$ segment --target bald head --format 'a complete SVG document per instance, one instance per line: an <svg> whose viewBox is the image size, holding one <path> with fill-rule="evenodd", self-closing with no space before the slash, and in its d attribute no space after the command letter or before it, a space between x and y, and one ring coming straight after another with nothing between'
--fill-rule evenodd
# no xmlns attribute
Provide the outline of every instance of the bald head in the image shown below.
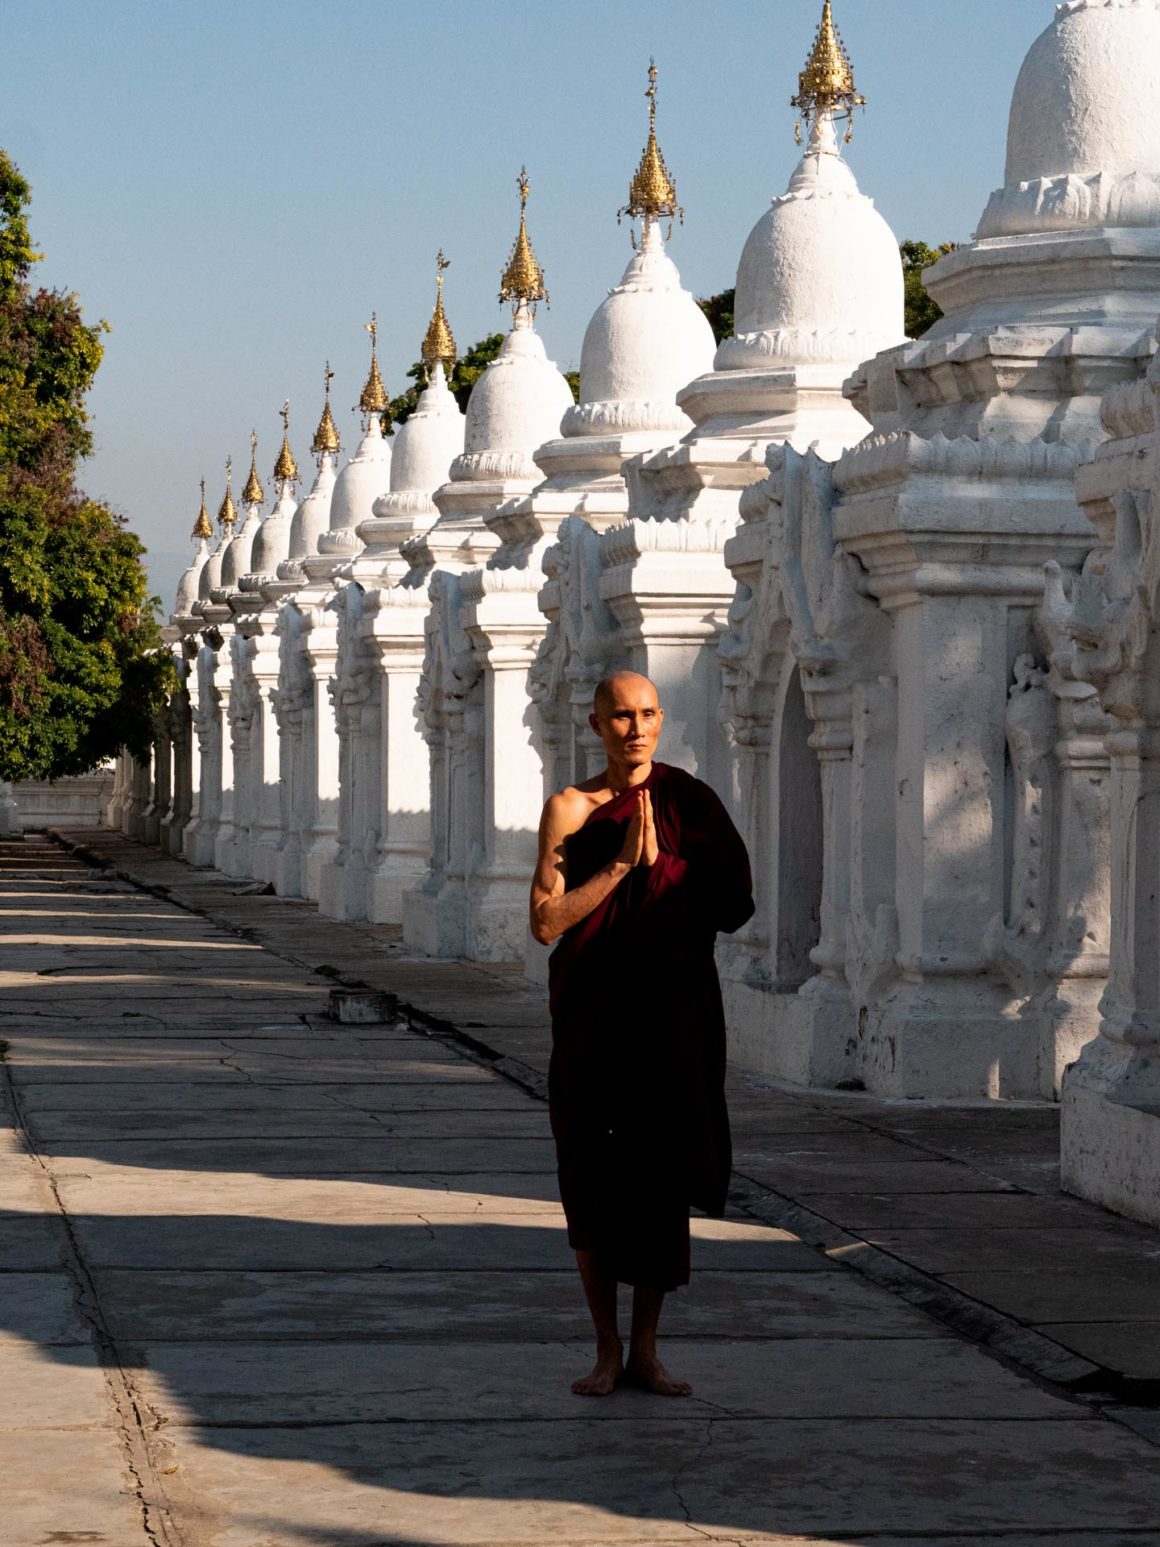
<svg viewBox="0 0 1160 1547"><path fill-rule="evenodd" d="M618 671L607 676L600 681L594 691L593 712L597 718L607 719L625 693L635 700L642 692L651 696L653 704L659 703L656 687L646 676L630 671Z"/></svg>

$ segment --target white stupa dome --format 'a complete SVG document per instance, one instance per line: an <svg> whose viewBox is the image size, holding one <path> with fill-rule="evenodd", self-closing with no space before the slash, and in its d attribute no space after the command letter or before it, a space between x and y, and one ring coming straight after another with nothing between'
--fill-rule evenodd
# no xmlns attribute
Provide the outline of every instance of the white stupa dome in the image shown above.
<svg viewBox="0 0 1160 1547"><path fill-rule="evenodd" d="M566 409L562 426L564 436L595 435L638 430L671 430L682 435L692 422L676 404L676 394L689 380L711 369L715 347L712 329L690 292L682 288L678 270L666 252L659 219L646 219L640 249L634 253L619 284L604 298L588 325L583 342L580 372L580 402Z"/></svg>
<svg viewBox="0 0 1160 1547"><path fill-rule="evenodd" d="M1068 172L1122 171L1142 168L1160 172L1160 119L1142 106L1160 99L1160 3L1156 0L1074 0L1058 7L1056 17L1033 44L1024 61L1014 90L1009 125L1006 176L1007 184Z"/></svg>
<svg viewBox="0 0 1160 1547"><path fill-rule="evenodd" d="M202 538L192 561L180 578L177 586L173 614L176 617L190 616L194 601L199 597L199 581L202 570L208 561L209 553L206 541Z"/></svg>
<svg viewBox="0 0 1160 1547"><path fill-rule="evenodd" d="M226 543L223 538L201 568L198 583L198 597L201 602L211 601L211 593L221 588L221 573Z"/></svg>
<svg viewBox="0 0 1160 1547"><path fill-rule="evenodd" d="M721 344L715 362L718 371L832 362L851 367L903 340L903 280L897 239L870 199L860 192L852 171L839 154L831 116L818 115L809 145L784 195L775 199L751 232L741 255L736 281L735 336Z"/></svg>
<svg viewBox="0 0 1160 1547"><path fill-rule="evenodd" d="M297 506L291 484L286 482L275 508L262 523L254 539L251 552L251 573L261 578L275 575L278 565L288 557L291 529Z"/></svg>
<svg viewBox="0 0 1160 1547"><path fill-rule="evenodd" d="M298 506L292 521L288 557L291 562L317 553L318 538L329 529L331 504L336 482L335 461L333 453L327 452L322 455L317 475L311 490Z"/></svg>
<svg viewBox="0 0 1160 1547"><path fill-rule="evenodd" d="M415 412L396 430L391 466L390 493L418 491L430 493L446 481L451 462L463 452L465 440L465 418L447 385L442 363L437 361L430 381L421 396Z"/></svg>
<svg viewBox="0 0 1160 1547"><path fill-rule="evenodd" d="M353 457L337 475L330 506L329 527L332 532L344 530L353 532L361 521L370 516L375 499L389 488L391 479L392 449L389 441L383 436L377 416L372 416L368 428Z"/></svg>
<svg viewBox="0 0 1160 1547"><path fill-rule="evenodd" d="M228 592L237 591L242 574L249 573L252 567L252 548L262 524L258 505L249 505L245 519L225 550L221 566L221 588Z"/></svg>
<svg viewBox="0 0 1160 1547"><path fill-rule="evenodd" d="M1148 107L1160 94L1160 0L1069 0L1057 7L1055 18L1031 46L1017 80L1010 109L1005 186L992 195L977 232L980 238L1092 226L1160 226L1160 120Z"/></svg>
<svg viewBox="0 0 1160 1547"><path fill-rule="evenodd" d="M573 402L570 386L548 357L541 339L535 331L529 308L521 302L512 327L497 358L490 363L472 391L466 415L464 453L455 459L450 473L453 480L496 477L536 479L540 476L531 454L541 444L559 433L561 417Z"/></svg>

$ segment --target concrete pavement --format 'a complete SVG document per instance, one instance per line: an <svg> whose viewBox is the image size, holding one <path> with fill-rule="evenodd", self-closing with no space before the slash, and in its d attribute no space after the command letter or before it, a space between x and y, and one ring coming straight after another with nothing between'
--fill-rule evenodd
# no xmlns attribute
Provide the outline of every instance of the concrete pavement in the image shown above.
<svg viewBox="0 0 1160 1547"><path fill-rule="evenodd" d="M92 864L34 836L0 849L0 953L5 1125L0 1134L0 1542L253 1547L749 1542L1007 1547L1160 1547L1160 1425L1151 1406L1160 1315L1160 1237L1059 1195L1050 1174L1051 1109L926 1109L732 1083L738 1171L729 1218L695 1224L694 1282L665 1312L669 1362L697 1386L687 1403L623 1391L602 1403L573 1397L567 1387L591 1353L557 1202L542 1087L546 1048L543 1000L506 970L408 959L394 930L321 920L314 910L163 859L105 832L83 837ZM327 1016L334 990L386 994L380 1021L342 1024Z"/></svg>

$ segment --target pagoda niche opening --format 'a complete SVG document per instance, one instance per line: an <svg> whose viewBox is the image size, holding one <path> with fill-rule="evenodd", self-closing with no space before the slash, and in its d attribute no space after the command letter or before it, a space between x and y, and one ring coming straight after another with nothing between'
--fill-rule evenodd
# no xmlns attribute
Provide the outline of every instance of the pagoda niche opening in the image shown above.
<svg viewBox="0 0 1160 1547"><path fill-rule="evenodd" d="M809 743L812 727L806 708L799 667L795 667L788 683L781 713L778 758L779 837L777 874L778 902L775 950L776 983L779 990L792 993L816 973L810 955L820 938L823 861L823 827L821 778L817 755Z"/></svg>

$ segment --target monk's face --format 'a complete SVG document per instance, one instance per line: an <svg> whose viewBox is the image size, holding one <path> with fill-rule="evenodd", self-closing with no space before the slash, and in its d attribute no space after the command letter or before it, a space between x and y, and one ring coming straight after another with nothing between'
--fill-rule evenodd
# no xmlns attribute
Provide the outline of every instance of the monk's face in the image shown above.
<svg viewBox="0 0 1160 1547"><path fill-rule="evenodd" d="M659 705L656 687L645 677L627 673L613 679L607 701L590 716L590 724L602 740L610 763L630 767L639 767L651 761L655 754L665 713Z"/></svg>

